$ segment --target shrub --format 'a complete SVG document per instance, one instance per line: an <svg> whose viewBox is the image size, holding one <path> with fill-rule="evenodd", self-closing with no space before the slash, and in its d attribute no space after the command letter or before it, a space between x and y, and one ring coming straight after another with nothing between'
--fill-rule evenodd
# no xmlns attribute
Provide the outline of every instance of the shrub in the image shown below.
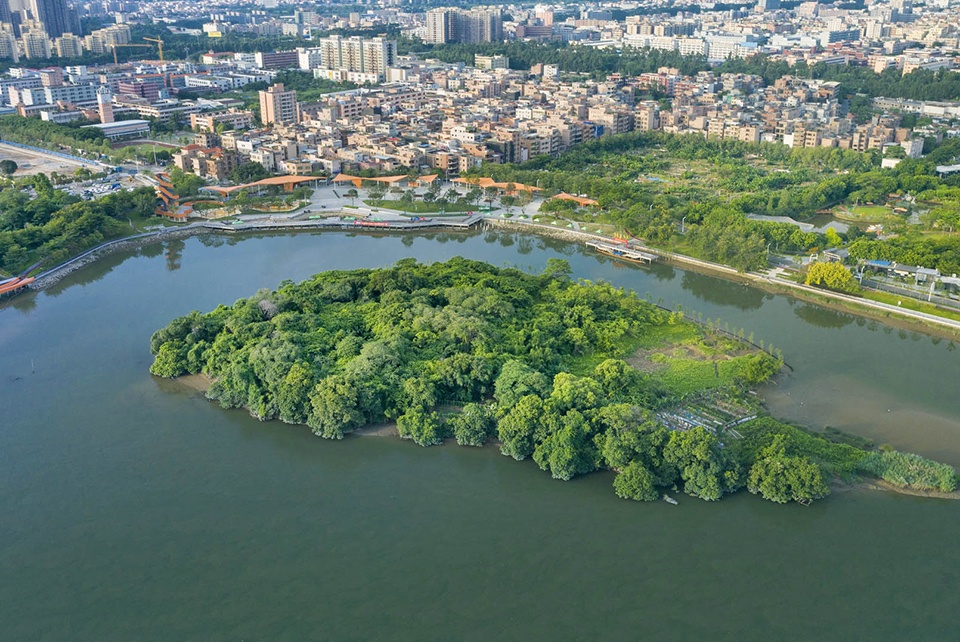
<svg viewBox="0 0 960 642"><path fill-rule="evenodd" d="M957 489L957 478L955 470L950 466L927 459L915 454L896 451L871 452L859 462L860 468L863 472L877 477L897 486L925 490L935 490L943 492L951 492Z"/></svg>

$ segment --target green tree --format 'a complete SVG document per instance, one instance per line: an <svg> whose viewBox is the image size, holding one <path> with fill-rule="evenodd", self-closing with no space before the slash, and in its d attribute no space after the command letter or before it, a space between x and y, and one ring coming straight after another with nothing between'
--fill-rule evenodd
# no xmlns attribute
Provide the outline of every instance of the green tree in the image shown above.
<svg viewBox="0 0 960 642"><path fill-rule="evenodd" d="M344 434L366 423L367 419L360 407L360 392L356 384L343 375L331 375L318 382L310 396L311 410L307 419L307 425L319 436L330 439L342 439Z"/></svg>
<svg viewBox="0 0 960 642"><path fill-rule="evenodd" d="M12 176L17 170L18 166L16 162L10 159L4 159L0 161L0 172L8 176Z"/></svg>
<svg viewBox="0 0 960 642"><path fill-rule="evenodd" d="M600 384L606 397L610 399L626 399L641 384L641 376L639 372L621 359L607 359L598 364L594 370L593 376Z"/></svg>
<svg viewBox="0 0 960 642"><path fill-rule="evenodd" d="M549 471L554 479L568 480L577 475L591 472L597 468L598 454L591 438L590 426L583 414L576 410L570 410L561 417L559 430L548 435L534 450L533 457L535 461L542 470Z"/></svg>
<svg viewBox="0 0 960 642"><path fill-rule="evenodd" d="M38 173L33 178L33 184L38 196L49 199L54 198L54 188L49 178L44 173Z"/></svg>
<svg viewBox="0 0 960 642"><path fill-rule="evenodd" d="M170 378L179 376L187 373L186 358L186 352L182 343L166 342L160 348L156 355L155 361L150 368L150 373L161 377Z"/></svg>
<svg viewBox="0 0 960 642"><path fill-rule="evenodd" d="M537 396L532 394L522 397L499 421L497 425L498 437L501 443L501 452L518 460L522 460L530 456L534 450L534 434L540 422L544 410L542 400Z"/></svg>
<svg viewBox="0 0 960 642"><path fill-rule="evenodd" d="M623 499L630 499L638 501L654 501L660 498L660 493L656 486L656 480L653 474L639 461L632 461L623 470L616 475L613 484L616 494Z"/></svg>
<svg viewBox="0 0 960 642"><path fill-rule="evenodd" d="M554 378L553 388L548 403L551 410L562 413L572 410L586 411L595 408L602 403L604 398L603 391L599 383L593 379L586 377L581 377L565 372L560 372Z"/></svg>
<svg viewBox="0 0 960 642"><path fill-rule="evenodd" d="M761 495L765 499L779 503L794 501L805 503L825 497L830 493L829 488L826 483L822 469L806 457L788 456L786 452L786 441L782 435L777 435L769 446L761 451L758 458L749 471L747 485L748 490L752 493Z"/></svg>
<svg viewBox="0 0 960 642"><path fill-rule="evenodd" d="M546 267L542 273L543 276L554 279L563 280L569 280L572 274L572 269L568 261L563 259L549 258L547 261Z"/></svg>
<svg viewBox="0 0 960 642"><path fill-rule="evenodd" d="M505 413L515 406L522 398L528 395L542 395L546 393L550 385L546 376L523 363L516 360L510 360L504 364L494 384L494 396L501 414Z"/></svg>
<svg viewBox="0 0 960 642"><path fill-rule="evenodd" d="M238 184L243 184L255 182L272 176L264 167L261 163L254 161L248 161L239 165L229 173L230 180Z"/></svg>
<svg viewBox="0 0 960 642"><path fill-rule="evenodd" d="M477 403L468 403L463 408L461 412L453 416L449 421L455 438L459 445L468 446L482 446L493 433L496 426L493 414L488 407Z"/></svg>
<svg viewBox="0 0 960 642"><path fill-rule="evenodd" d="M805 284L823 287L840 292L854 293L859 291L859 286L849 269L837 262L815 262L809 268L805 280Z"/></svg>
<svg viewBox="0 0 960 642"><path fill-rule="evenodd" d="M306 424L310 410L310 392L314 388L313 377L308 365L303 363L294 363L283 378L282 385L278 386L276 397L279 418L286 423L297 424Z"/></svg>
<svg viewBox="0 0 960 642"><path fill-rule="evenodd" d="M401 438L410 439L419 445L424 447L441 444L446 434L445 428L442 421L436 412L429 412L418 406L413 406L397 419L398 432Z"/></svg>
<svg viewBox="0 0 960 642"><path fill-rule="evenodd" d="M664 450L664 460L676 468L684 484L684 492L706 500L719 500L725 492L731 492L742 486L741 472L737 462L720 448L719 442L716 436L700 427L688 431L672 433Z"/></svg>
<svg viewBox="0 0 960 642"><path fill-rule="evenodd" d="M835 248L843 246L843 241L841 237L837 233L834 228L828 227L824 234L825 239L825 243L828 248Z"/></svg>

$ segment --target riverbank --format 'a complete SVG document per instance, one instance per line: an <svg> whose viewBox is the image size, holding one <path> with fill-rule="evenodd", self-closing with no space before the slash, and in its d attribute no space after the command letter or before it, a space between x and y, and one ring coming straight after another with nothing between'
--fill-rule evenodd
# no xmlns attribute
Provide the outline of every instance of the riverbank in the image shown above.
<svg viewBox="0 0 960 642"><path fill-rule="evenodd" d="M782 294L837 310L880 321L897 328L919 331L952 339L960 337L960 322L934 315L816 288L766 274L751 272L744 273L727 266L633 242L631 248L655 254L669 262L698 272L757 287L772 293ZM533 228L534 232L541 235L574 242L581 242L601 240L610 241L604 237L579 231L559 229L528 222L496 219L485 219L486 223L494 227L515 230L522 226Z"/></svg>
<svg viewBox="0 0 960 642"><path fill-rule="evenodd" d="M899 487L886 481L874 479L860 483L862 486L870 490L893 492L899 494L919 497L952 500L960 500L960 491L948 492L933 491Z"/></svg>
<svg viewBox="0 0 960 642"><path fill-rule="evenodd" d="M427 221L362 221L344 220L333 211L328 218L317 220L259 220L230 224L214 221L205 221L109 241L42 273L29 287L33 290L40 290L53 285L69 274L112 252L132 249L160 241L183 238L204 233L225 233L279 231L351 231L414 232L440 229L461 230L470 229L482 222L485 226L514 231L522 231L570 242L611 241L607 237L572 229L560 229L527 221L475 215L456 221L448 219L434 219ZM731 267L633 242L631 248L655 254L667 262L698 272L757 287L765 291L785 295L832 309L876 320L897 328L923 332L952 339L960 338L960 322L930 314L811 287L767 274L739 272ZM350 212L339 212L343 216L349 216Z"/></svg>
<svg viewBox="0 0 960 642"><path fill-rule="evenodd" d="M115 252L135 249L162 241L187 238L203 231L204 223L193 223L185 226L164 228L156 231L111 240L88 250L38 275L30 286L30 290L42 290L54 285L70 274L106 256Z"/></svg>

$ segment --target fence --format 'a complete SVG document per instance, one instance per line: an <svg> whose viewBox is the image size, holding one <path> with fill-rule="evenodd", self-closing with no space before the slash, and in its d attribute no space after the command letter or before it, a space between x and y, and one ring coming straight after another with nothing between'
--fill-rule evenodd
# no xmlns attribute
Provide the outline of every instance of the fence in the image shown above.
<svg viewBox="0 0 960 642"><path fill-rule="evenodd" d="M115 166L105 164L99 161L96 161L59 151L52 150L10 141L4 139L0 139L0 143L41 154L59 157L68 160L107 169L111 169Z"/></svg>

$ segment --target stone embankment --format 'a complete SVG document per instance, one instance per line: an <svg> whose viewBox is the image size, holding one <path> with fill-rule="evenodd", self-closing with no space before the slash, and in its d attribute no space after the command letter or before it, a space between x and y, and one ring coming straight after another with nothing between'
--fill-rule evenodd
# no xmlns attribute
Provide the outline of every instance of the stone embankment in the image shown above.
<svg viewBox="0 0 960 642"><path fill-rule="evenodd" d="M204 224L200 223L195 223L179 227L169 228L108 241L41 273L30 286L30 289L39 290L52 286L71 273L98 260L104 256L113 252L134 249L160 241L167 240L185 238L202 231Z"/></svg>
<svg viewBox="0 0 960 642"><path fill-rule="evenodd" d="M418 220L381 222L345 220L339 217L311 220L292 219L284 220L256 220L235 224L230 224L218 221L203 221L177 227L164 228L159 230L108 241L41 273L29 287L34 290L42 290L55 284L71 273L76 271L110 253L133 249L161 241L184 238L203 233L324 230L387 231L409 231L446 229L457 230L468 229L481 221L482 217L477 215L462 219L447 220L438 218Z"/></svg>

